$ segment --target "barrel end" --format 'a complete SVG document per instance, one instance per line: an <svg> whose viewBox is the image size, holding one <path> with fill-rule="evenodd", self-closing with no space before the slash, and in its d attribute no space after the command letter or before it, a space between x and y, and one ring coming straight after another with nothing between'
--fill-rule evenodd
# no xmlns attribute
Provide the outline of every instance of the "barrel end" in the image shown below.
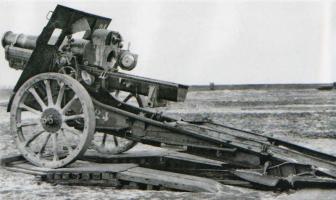
<svg viewBox="0 0 336 200"><path fill-rule="evenodd" d="M6 31L3 35L1 39L1 43L3 47L7 46L9 44L6 44L6 40L5 39L8 35L14 33L11 31Z"/></svg>

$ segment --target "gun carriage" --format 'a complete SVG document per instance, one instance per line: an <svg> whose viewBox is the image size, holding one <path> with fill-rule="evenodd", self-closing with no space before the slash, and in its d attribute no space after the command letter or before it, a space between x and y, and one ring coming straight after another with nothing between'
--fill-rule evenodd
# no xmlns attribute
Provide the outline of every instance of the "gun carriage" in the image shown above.
<svg viewBox="0 0 336 200"><path fill-rule="evenodd" d="M164 104L167 101L184 101L189 86L141 77L120 72L133 70L137 63L138 56L127 49L123 49L123 38L118 32L107 30L111 19L87 13L58 5L53 12L46 26L38 37L8 32L4 34L2 41L10 67L23 71L13 91L14 93L9 104L11 131L16 139L17 146L24 157L36 166L47 168L61 168L80 158L90 146L102 154L118 154L127 151L139 142L156 146L163 144L183 145L186 153L200 156L208 159L226 162L212 173L222 174L221 170L229 170L232 175L257 185L281 187L287 181L287 187L292 187L295 181L308 184L335 186L336 170L335 157L284 141L222 125L207 119L196 121L185 121L168 117L149 108ZM149 100L143 103L142 96L147 96Z"/></svg>

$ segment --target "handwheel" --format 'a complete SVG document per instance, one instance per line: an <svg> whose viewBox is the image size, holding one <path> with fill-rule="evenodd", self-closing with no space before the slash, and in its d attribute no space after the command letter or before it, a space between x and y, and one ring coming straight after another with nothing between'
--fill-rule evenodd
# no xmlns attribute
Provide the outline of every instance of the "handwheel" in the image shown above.
<svg viewBox="0 0 336 200"><path fill-rule="evenodd" d="M127 151L134 147L137 143L137 142L123 138L111 135L101 132L96 132L93 139L92 148L99 152L99 153L112 155L113 154L119 154ZM138 95L117 90L113 93L111 95L119 99L123 102L131 105L139 107L143 107L143 104L140 96Z"/></svg>
<svg viewBox="0 0 336 200"><path fill-rule="evenodd" d="M62 167L74 161L85 152L87 148L90 144L95 130L95 116L93 104L90 96L84 87L76 80L67 75L55 73L43 73L31 78L20 87L15 96L11 108L11 118L10 116L11 132L15 137L18 148L24 157L33 164L41 167L54 168ZM79 120L81 125L77 125Z"/></svg>

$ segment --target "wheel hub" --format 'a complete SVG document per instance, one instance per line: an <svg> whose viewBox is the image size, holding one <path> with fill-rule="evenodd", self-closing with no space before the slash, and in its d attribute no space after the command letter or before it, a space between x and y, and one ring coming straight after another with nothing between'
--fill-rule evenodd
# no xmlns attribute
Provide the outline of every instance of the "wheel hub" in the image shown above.
<svg viewBox="0 0 336 200"><path fill-rule="evenodd" d="M49 132L56 132L61 128L62 122L62 116L60 113L60 112L53 108L48 108L42 113L41 122L42 125L45 130Z"/></svg>

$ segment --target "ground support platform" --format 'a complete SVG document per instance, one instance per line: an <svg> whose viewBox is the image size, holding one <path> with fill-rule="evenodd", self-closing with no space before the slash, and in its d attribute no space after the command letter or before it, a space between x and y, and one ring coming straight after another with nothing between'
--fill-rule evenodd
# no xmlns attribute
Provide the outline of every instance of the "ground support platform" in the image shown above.
<svg viewBox="0 0 336 200"><path fill-rule="evenodd" d="M38 180L54 184L73 185L86 185L95 186L114 187L124 189L165 190L199 192L211 192L213 193L220 192L224 186L218 181L208 178L172 172L174 167L183 166L190 167L194 161L194 165L200 164L202 160L198 160L196 155L188 157L181 153L164 151L160 152L150 151L140 151L138 152L127 153L111 156L99 156L93 152L89 152L78 161L65 168L53 169L42 168L32 165L28 162L20 155L12 155L1 158L1 166L6 169L12 171L35 175ZM203 163L204 167L211 166L214 168L221 166L221 162L213 161L209 160L208 164ZM145 167L141 167L148 165L155 166L162 169L169 164L171 171L165 171L157 169L152 169ZM207 159L199 158L206 162Z"/></svg>
<svg viewBox="0 0 336 200"><path fill-rule="evenodd" d="M112 187L123 189L165 190L198 192L221 192L226 185L230 185L254 188L266 190L283 190L291 188L316 187L319 188L336 188L336 183L334 179L306 176L293 176L289 177L265 176L257 170L238 169L228 163L223 162L171 150L164 150L160 148L155 148L150 150L144 150L130 151L122 154L106 156L90 150L76 162L64 168L50 169L37 167L29 163L20 155L12 155L1 158L0 162L2 167L11 171L35 175L39 181L43 181L54 184L95 186ZM287 167L292 167L289 162Z"/></svg>

